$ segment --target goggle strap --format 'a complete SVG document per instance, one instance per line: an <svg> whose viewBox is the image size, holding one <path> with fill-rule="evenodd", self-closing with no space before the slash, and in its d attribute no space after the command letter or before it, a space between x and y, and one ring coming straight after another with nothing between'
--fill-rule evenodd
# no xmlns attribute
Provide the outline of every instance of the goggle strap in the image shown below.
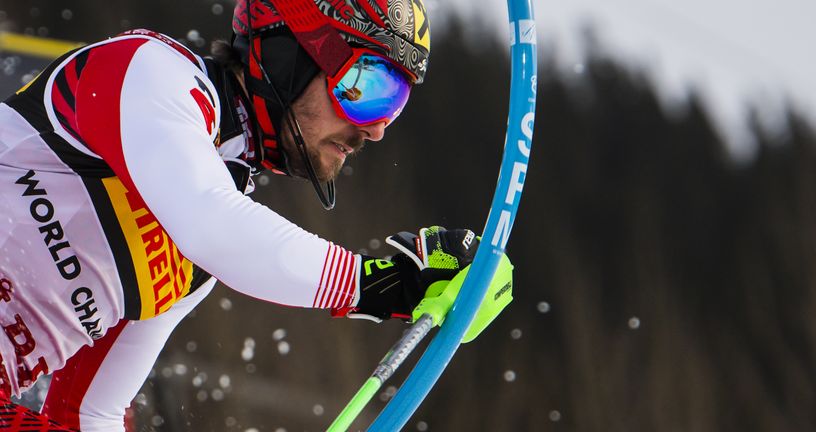
<svg viewBox="0 0 816 432"><path fill-rule="evenodd" d="M321 69L329 76L334 76L343 66L353 54L352 49L332 26L329 18L320 11L313 0L270 0L299 43Z"/></svg>

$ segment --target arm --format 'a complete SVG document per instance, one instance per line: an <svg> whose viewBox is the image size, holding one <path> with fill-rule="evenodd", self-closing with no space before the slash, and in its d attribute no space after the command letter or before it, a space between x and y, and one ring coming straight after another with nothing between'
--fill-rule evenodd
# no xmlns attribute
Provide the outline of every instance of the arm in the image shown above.
<svg viewBox="0 0 816 432"><path fill-rule="evenodd" d="M86 432L99 432L124 431L124 419L125 411L143 384L170 334L184 317L212 290L216 280L211 279L192 294L176 303L165 313L145 321L121 321L92 346L86 346L69 359L65 367L54 373L42 413L63 425Z"/></svg>
<svg viewBox="0 0 816 432"><path fill-rule="evenodd" d="M421 300L429 281L452 278L448 268L439 268L417 259L430 251L410 251L411 243L402 247L404 253L392 262L361 257L305 231L239 192L213 145L218 133L214 121L220 114L212 86L203 74L176 53L155 42L130 42L122 47L102 46L89 58L77 94L77 118L81 135L90 148L108 163L129 191L136 192L186 257L232 288L257 298L293 306L335 309L337 314L357 313L378 319L394 316L409 318L414 306ZM446 246L455 246L465 231L438 236L436 231L430 230L430 239L454 239ZM108 127L95 128L98 123Z"/></svg>
<svg viewBox="0 0 816 432"><path fill-rule="evenodd" d="M300 307L324 307L341 306L352 302L359 257L305 231L237 191L213 144L218 129L212 122L220 116L220 108L210 95L215 95L215 90L204 75L185 59L156 42L129 42L128 46L107 45L96 49L85 68L77 92L77 117L81 136L90 148L107 162L129 190L136 191L185 256L233 289L269 301ZM320 303L316 298L326 290L331 301Z"/></svg>

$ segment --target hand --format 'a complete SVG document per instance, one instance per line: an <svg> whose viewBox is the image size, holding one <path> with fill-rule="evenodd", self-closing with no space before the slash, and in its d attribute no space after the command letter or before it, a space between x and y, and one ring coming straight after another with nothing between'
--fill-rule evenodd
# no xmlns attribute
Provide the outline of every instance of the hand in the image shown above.
<svg viewBox="0 0 816 432"><path fill-rule="evenodd" d="M437 281L444 280L450 280L473 261L480 240L473 231L466 229L447 230L439 225L420 229L419 236L406 232L401 232L387 238L386 242L402 252L394 257L394 261L404 261L407 257L415 265L415 269L406 269L406 271L418 270L418 277L416 284L418 298L412 304L417 304L423 297L428 286Z"/></svg>
<svg viewBox="0 0 816 432"><path fill-rule="evenodd" d="M467 343L474 339L493 321L512 300L512 279L513 266L508 257L502 254L493 277L479 306L470 325L463 336L462 343ZM426 291L424 298L413 310L412 315L413 321L417 321L424 315L429 315L433 320L434 325L441 325L455 302L469 270L470 265L457 274L451 281L437 281L430 285Z"/></svg>
<svg viewBox="0 0 816 432"><path fill-rule="evenodd" d="M453 270L454 274L471 263L475 255L479 240L474 232L468 229L461 229L447 230L443 227L437 226L420 229L419 236L404 231L388 237L385 241L399 250L413 261L420 271L428 269L435 270Z"/></svg>
<svg viewBox="0 0 816 432"><path fill-rule="evenodd" d="M417 290L410 290L411 284L406 284L407 307L411 310L412 320L416 322L424 313L433 317L434 325L441 325L456 299L475 255L480 239L471 230L446 230L441 227L422 228L418 237L410 233L402 232L387 239L387 242L403 252L394 258L410 259L419 271ZM513 266L507 255L502 255L495 273L489 285L485 296L476 312L473 320L463 336L462 343L471 342L493 321L512 300L512 278Z"/></svg>
<svg viewBox="0 0 816 432"><path fill-rule="evenodd" d="M471 263L475 255L479 242L474 232L466 229L447 230L442 227L434 226L421 229L418 235L406 232L401 232L387 238L386 242L400 251L390 261L365 257L361 260L360 277L360 297L354 306L333 310L331 315L370 319L376 321L391 318L411 319L412 312L423 298L428 287L434 282L442 280L450 280L462 269Z"/></svg>

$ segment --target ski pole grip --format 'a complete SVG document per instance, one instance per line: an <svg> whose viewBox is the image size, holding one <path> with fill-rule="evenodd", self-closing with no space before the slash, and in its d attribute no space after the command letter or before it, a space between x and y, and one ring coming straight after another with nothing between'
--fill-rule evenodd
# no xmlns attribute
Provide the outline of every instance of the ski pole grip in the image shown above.
<svg viewBox="0 0 816 432"><path fill-rule="evenodd" d="M429 314L424 314L409 328L379 363L372 376L377 377L381 382L385 382L396 370L416 347L419 343L430 331L434 325L432 316Z"/></svg>

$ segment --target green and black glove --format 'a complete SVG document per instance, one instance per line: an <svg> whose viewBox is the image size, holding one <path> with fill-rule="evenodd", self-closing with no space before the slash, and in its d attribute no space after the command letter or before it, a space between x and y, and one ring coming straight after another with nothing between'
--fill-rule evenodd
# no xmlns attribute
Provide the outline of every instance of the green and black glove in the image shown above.
<svg viewBox="0 0 816 432"><path fill-rule="evenodd" d="M473 231L465 229L448 230L438 226L420 229L418 236L404 231L386 238L386 242L401 251L390 260L379 259L363 256L360 272L360 297L356 305L332 310L332 315L370 319L378 322L384 319L395 318L410 320L414 309L423 298L427 289L433 282L453 279L458 272L470 264L475 256L479 241Z"/></svg>

